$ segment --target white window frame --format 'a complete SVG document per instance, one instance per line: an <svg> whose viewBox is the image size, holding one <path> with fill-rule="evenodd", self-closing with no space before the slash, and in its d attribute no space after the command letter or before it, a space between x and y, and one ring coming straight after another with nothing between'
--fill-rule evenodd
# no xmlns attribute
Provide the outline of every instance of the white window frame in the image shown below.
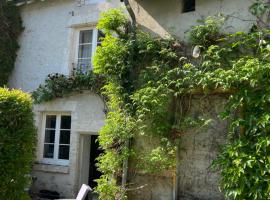
<svg viewBox="0 0 270 200"><path fill-rule="evenodd" d="M72 125L72 120L71 122L70 135L69 154L69 160L62 159L58 159L59 148L60 144L59 145L60 135L60 130L70 130L68 129L60 129L61 116L71 116L71 114L69 113L44 113L42 119L42 132L41 151L41 159L42 163L46 164L59 165L67 166L69 165L70 155L71 143ZM56 117L55 139L54 146L54 154L53 158L44 158L44 149L45 139L46 121L46 116L50 116L51 115L55 115Z"/></svg>
<svg viewBox="0 0 270 200"><path fill-rule="evenodd" d="M73 63L73 68L77 68L78 66L78 61L79 57L78 57L80 41L80 32L83 31L87 30L91 30L93 31L92 42L92 50L91 61L92 66L91 70L93 70L93 58L96 51L96 50L98 43L98 30L96 28L92 27L86 27L82 28L78 28L75 35L76 40L75 45L75 58Z"/></svg>

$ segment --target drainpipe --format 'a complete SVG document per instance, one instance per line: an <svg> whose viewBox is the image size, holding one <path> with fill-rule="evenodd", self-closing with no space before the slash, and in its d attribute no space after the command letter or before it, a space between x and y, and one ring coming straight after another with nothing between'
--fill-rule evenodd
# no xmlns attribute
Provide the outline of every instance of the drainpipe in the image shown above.
<svg viewBox="0 0 270 200"><path fill-rule="evenodd" d="M134 12L130 4L129 0L121 0L119 1L124 2L124 4L131 18L131 22L132 32L135 33L136 27L136 22L137 24L136 19L136 17Z"/></svg>
<svg viewBox="0 0 270 200"><path fill-rule="evenodd" d="M128 172L128 158L126 158L123 163L123 167L122 178L122 188L125 189L126 189L127 182ZM129 139L126 143L126 148L129 149L130 147L130 143Z"/></svg>
<svg viewBox="0 0 270 200"><path fill-rule="evenodd" d="M178 198L178 188L179 184L178 173L178 166L180 161L179 160L179 144L178 142L176 149L176 167L175 171L176 170L175 174L173 178L173 184L174 182L173 187L174 187L173 190L173 200L177 200Z"/></svg>
<svg viewBox="0 0 270 200"><path fill-rule="evenodd" d="M124 2L124 4L131 18L131 31L133 35L133 38L135 41L136 37L136 17L134 12L130 4L129 0L121 0L119 1ZM122 188L125 189L126 189L128 176L128 158L126 158L123 163L122 183ZM130 138L127 142L126 140L126 148L129 149L130 147Z"/></svg>

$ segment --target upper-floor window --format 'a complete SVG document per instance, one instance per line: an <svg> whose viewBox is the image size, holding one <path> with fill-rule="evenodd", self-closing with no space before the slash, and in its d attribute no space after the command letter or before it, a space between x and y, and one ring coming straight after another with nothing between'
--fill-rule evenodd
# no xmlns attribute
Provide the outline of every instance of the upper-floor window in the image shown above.
<svg viewBox="0 0 270 200"><path fill-rule="evenodd" d="M93 56L97 46L100 45L100 38L104 36L101 31L99 31L96 29L85 29L79 31L79 40L77 48L77 57L76 61L77 69L83 72L86 72L92 69L92 66Z"/></svg>
<svg viewBox="0 0 270 200"><path fill-rule="evenodd" d="M196 4L196 0L184 0L182 1L183 3L182 2L183 8L183 13L194 11L195 11Z"/></svg>
<svg viewBox="0 0 270 200"><path fill-rule="evenodd" d="M52 164L58 164L67 165L69 162L70 143L71 125L71 116L69 115L63 115L59 114L55 115L45 115L44 117L45 123L43 131L44 133L43 155L43 160L45 163Z"/></svg>

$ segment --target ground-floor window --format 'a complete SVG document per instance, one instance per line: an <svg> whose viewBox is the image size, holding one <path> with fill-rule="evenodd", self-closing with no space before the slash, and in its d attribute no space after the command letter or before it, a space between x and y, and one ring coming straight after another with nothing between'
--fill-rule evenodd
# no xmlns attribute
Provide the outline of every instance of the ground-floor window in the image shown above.
<svg viewBox="0 0 270 200"><path fill-rule="evenodd" d="M46 114L43 119L44 121L43 131L44 135L43 146L43 160L45 163L52 164L68 165L69 161L70 147L71 123L71 117L70 115L60 114Z"/></svg>

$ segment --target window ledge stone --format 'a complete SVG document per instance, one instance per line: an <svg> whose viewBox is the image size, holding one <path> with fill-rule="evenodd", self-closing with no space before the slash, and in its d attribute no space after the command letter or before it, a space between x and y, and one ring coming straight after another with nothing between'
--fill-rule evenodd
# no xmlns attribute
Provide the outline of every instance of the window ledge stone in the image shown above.
<svg viewBox="0 0 270 200"><path fill-rule="evenodd" d="M55 173L68 174L69 172L69 166L56 165L48 164L40 163L36 163L35 165L34 163L33 169L34 171L38 171L49 172Z"/></svg>

